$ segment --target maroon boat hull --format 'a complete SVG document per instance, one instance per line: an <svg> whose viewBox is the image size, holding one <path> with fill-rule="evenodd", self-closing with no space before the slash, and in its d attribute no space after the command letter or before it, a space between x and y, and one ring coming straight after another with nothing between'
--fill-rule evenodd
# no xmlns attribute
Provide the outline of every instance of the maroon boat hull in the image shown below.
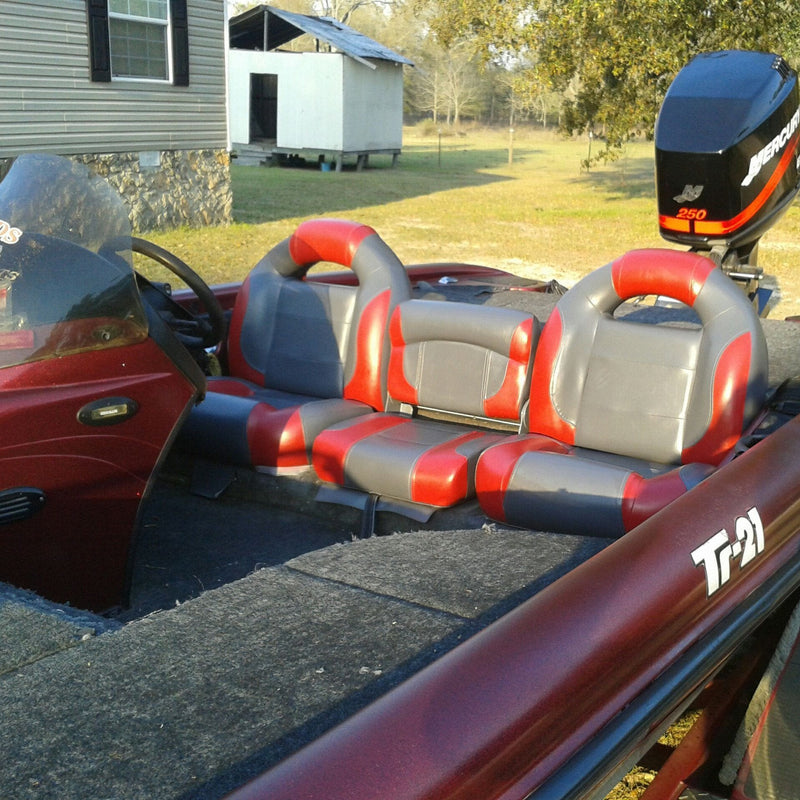
<svg viewBox="0 0 800 800"><path fill-rule="evenodd" d="M31 516L0 528L6 557L0 563L0 579L51 598L86 608L102 610L124 602L128 562L137 513L156 466L180 419L197 393L197 387L181 374L152 338L138 344L7 367L0 372L0 420L4 433L0 457L3 491L41 489L42 505ZM131 417L122 416L113 424L94 425L83 420L80 412L105 399L112 406L131 400Z"/></svg>

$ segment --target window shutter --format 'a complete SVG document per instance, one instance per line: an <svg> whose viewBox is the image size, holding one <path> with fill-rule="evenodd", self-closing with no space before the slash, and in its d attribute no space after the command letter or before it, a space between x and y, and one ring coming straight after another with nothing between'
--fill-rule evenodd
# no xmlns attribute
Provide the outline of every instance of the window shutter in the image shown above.
<svg viewBox="0 0 800 800"><path fill-rule="evenodd" d="M109 41L107 0L87 0L87 8L90 60L90 74L92 82L111 82L110 48Z"/></svg>
<svg viewBox="0 0 800 800"><path fill-rule="evenodd" d="M189 86L189 45L187 4L186 0L170 0L170 9L172 30L173 80L173 85L184 86Z"/></svg>

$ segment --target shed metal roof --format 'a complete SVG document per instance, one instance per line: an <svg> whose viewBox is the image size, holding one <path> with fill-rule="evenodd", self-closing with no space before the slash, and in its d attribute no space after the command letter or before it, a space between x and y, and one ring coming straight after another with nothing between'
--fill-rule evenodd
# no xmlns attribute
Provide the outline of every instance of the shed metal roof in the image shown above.
<svg viewBox="0 0 800 800"><path fill-rule="evenodd" d="M229 24L230 47L240 49L273 50L304 34L308 34L356 60L371 66L367 59L377 59L402 64L414 65L410 60L333 18L309 16L286 11L262 4L230 19Z"/></svg>

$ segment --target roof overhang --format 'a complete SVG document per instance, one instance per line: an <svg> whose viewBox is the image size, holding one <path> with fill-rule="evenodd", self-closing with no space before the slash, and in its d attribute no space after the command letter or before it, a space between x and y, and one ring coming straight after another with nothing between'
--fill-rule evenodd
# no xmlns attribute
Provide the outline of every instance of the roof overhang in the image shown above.
<svg viewBox="0 0 800 800"><path fill-rule="evenodd" d="M293 13L262 4L230 19L229 24L229 40L231 48L269 51L274 50L303 35L307 34L352 58L374 69L371 60L380 60L400 64L414 65L410 60L340 22L328 17L317 17Z"/></svg>

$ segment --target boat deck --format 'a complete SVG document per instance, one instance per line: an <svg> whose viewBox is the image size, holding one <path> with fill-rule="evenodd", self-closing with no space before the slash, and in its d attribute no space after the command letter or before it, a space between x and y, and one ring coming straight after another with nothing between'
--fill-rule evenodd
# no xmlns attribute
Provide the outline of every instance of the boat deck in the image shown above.
<svg viewBox="0 0 800 800"><path fill-rule="evenodd" d="M218 500L198 497L191 492L192 464L179 455L169 460L143 511L132 582L131 608L106 618L55 605L10 587L0 587L0 745L5 753L0 773L0 795L14 797L219 798L314 739L608 545L610 540L519 530L488 523L474 504L434 517L432 530L417 530L407 520L396 534L357 539L359 512L314 503L312 481L241 474ZM773 385L800 373L800 325L766 319ZM555 297L497 287L460 287L459 292L481 292L481 302L531 307L543 319Z"/></svg>
<svg viewBox="0 0 800 800"><path fill-rule="evenodd" d="M306 516L239 499L206 500L190 497L183 486L162 482L145 509L131 611L114 621L69 612L9 591L0 607L4 654L0 660L0 738L5 754L0 780L4 792L15 797L219 797L330 728L605 546L606 540L493 528L412 532L353 541L342 529L310 522Z"/></svg>

